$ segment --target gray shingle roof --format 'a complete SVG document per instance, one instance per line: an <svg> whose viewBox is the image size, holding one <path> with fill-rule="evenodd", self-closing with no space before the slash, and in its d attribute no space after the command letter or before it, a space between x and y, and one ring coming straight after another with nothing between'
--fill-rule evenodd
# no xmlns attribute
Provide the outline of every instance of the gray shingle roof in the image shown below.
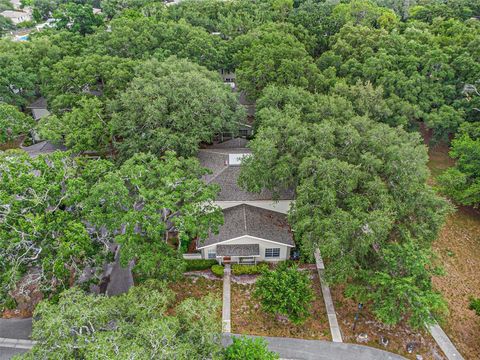
<svg viewBox="0 0 480 360"><path fill-rule="evenodd" d="M28 109L47 109L47 102L46 98L42 97L40 97L27 106Z"/></svg>
<svg viewBox="0 0 480 360"><path fill-rule="evenodd" d="M47 154L52 153L57 150L64 151L66 150L66 147L61 145L57 145L52 143L48 141L43 141L36 144L26 147L22 147L23 150L27 152L30 156L35 157L41 154Z"/></svg>
<svg viewBox="0 0 480 360"><path fill-rule="evenodd" d="M260 255L260 246L257 244L233 244L231 245L217 245L217 256L256 256Z"/></svg>
<svg viewBox="0 0 480 360"><path fill-rule="evenodd" d="M224 224L219 230L218 234L211 233L208 238L198 244L199 248L210 245L216 244L228 240L247 235L267 240L273 241L290 246L294 246L293 235L289 226L286 215L277 212L243 204L237 206L229 208L223 210L224 216Z"/></svg>
<svg viewBox="0 0 480 360"><path fill-rule="evenodd" d="M243 147L232 147L246 144L246 139L233 139L224 143L218 144L207 148L199 150L198 157L201 165L211 170L213 174L205 175L204 180L208 183L213 183L219 185L221 190L217 197L217 201L244 201L269 200L273 200L273 194L267 190L263 190L259 193L253 193L243 190L238 184L238 180L240 173L240 167L236 165L229 165L229 154L246 154L251 153L250 149ZM294 198L294 194L292 190L286 190L279 192L277 200L290 200Z"/></svg>

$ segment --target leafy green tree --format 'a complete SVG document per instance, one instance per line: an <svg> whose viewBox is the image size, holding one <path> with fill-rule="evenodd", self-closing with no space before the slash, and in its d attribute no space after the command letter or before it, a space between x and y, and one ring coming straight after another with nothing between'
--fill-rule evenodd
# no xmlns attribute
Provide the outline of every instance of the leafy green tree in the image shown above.
<svg viewBox="0 0 480 360"><path fill-rule="evenodd" d="M37 74L25 63L25 59L28 55L25 46L18 42L14 42L7 40L0 40L0 102L6 103L20 107L26 105L27 99L34 95L35 88L35 84L37 80Z"/></svg>
<svg viewBox="0 0 480 360"><path fill-rule="evenodd" d="M103 0L101 3L101 7L102 11L107 17L107 18L111 19L115 16L120 14L123 11L128 9L131 10L137 10L141 9L145 5L146 5L144 0ZM161 0L157 2L162 3Z"/></svg>
<svg viewBox="0 0 480 360"><path fill-rule="evenodd" d="M12 141L18 138L18 136L28 134L35 126L33 118L22 113L15 107L11 105L5 104L0 104L0 144Z"/></svg>
<svg viewBox="0 0 480 360"><path fill-rule="evenodd" d="M452 142L452 147L449 155L456 160L455 166L446 170L438 179L443 192L457 202L463 205L470 205L476 207L480 204L480 134L477 122L472 124L466 124L462 127L460 132Z"/></svg>
<svg viewBox="0 0 480 360"><path fill-rule="evenodd" d="M449 209L445 201L437 196L426 183L429 175L426 165L428 159L426 150L418 134L413 133L368 119L370 104L366 107L353 104L338 95L306 96L304 101L297 104L296 97L281 89L276 97L270 95L258 102L263 106L258 113L261 123L254 140L250 142L253 155L244 161L240 178L240 184L252 191L259 191L265 187L276 193L285 188L293 188L296 192L296 199L289 217L297 242L308 257L318 246L327 265L325 274L332 283L357 282L358 286L371 289L366 277L359 278L361 271L375 271L382 258L381 251L393 243L405 244L411 241L422 251L428 250L435 239ZM421 302L426 308L419 310L414 309L413 302L406 302L399 316L403 319L411 315L415 324L421 324L420 318L430 311L440 310L437 302ZM415 289L431 300L431 288L422 285ZM412 276L419 284L423 284L420 272L414 271ZM387 303L394 314L399 309L392 303ZM376 291L388 291L389 285L385 283L385 288ZM374 303L374 308L380 307L380 303ZM361 118L357 112L365 112ZM283 93L290 96L282 98Z"/></svg>
<svg viewBox="0 0 480 360"><path fill-rule="evenodd" d="M14 29L14 26L11 20L8 18L1 16L0 17L0 36L2 36L8 32Z"/></svg>
<svg viewBox="0 0 480 360"><path fill-rule="evenodd" d="M103 24L103 19L101 15L95 14L93 12L93 7L90 5L85 5L74 3L61 4L59 8L54 11L53 16L56 20L55 25L57 29L66 29L73 32L76 32L82 35L93 33L95 29Z"/></svg>
<svg viewBox="0 0 480 360"><path fill-rule="evenodd" d="M138 152L150 152L159 156L170 149L182 156L191 156L197 153L199 143L212 141L214 135L224 130L235 130L244 113L230 89L222 83L218 75L196 64L172 57L163 62L153 60L147 61L139 67L135 78L130 84L125 92L120 95L115 103L112 123L115 145L118 150L120 158L124 159Z"/></svg>
<svg viewBox="0 0 480 360"><path fill-rule="evenodd" d="M302 272L295 266L289 268L286 264L282 264L273 270L265 270L256 282L255 294L261 301L262 306L265 311L277 315L282 315L287 316L290 321L295 324L302 324L310 315L310 308L313 297L313 293L310 280L307 273Z"/></svg>
<svg viewBox="0 0 480 360"><path fill-rule="evenodd" d="M141 278L179 279L184 271L184 262L179 252L169 248L172 234L178 241L178 248L194 238L205 238L211 229L215 231L222 222L221 210L213 204L218 189L203 182L200 178L205 172L194 158L188 159L177 158L174 153L168 152L160 159L151 154L136 154L116 170L108 173L93 185L88 196L84 201L87 220L98 228L109 232L122 247L121 260L125 264L131 260L135 260L134 272Z"/></svg>
<svg viewBox="0 0 480 360"><path fill-rule="evenodd" d="M247 92L248 96L254 99L258 98L265 87L272 84L283 85L292 85L312 90L316 88L318 79L318 70L302 42L293 34L273 24L268 24L236 39L238 50L235 56L236 76L239 88Z"/></svg>
<svg viewBox="0 0 480 360"><path fill-rule="evenodd" d="M40 120L39 124L41 137L56 142L62 143L74 152L78 153L88 151L96 151L107 155L111 149L111 127L109 119L105 112L103 103L97 98L91 97L80 100L77 107L61 116L53 115Z"/></svg>
<svg viewBox="0 0 480 360"><path fill-rule="evenodd" d="M91 185L81 176L78 162L67 154L58 152L50 155L32 158L21 150L0 153L0 212L1 216L0 227L0 301L5 302L7 293L15 288L18 280L28 273L31 277L31 285L47 294L57 292L74 284L78 279L86 266L90 266L98 276L107 254L106 240L98 234L89 233L82 217L82 209L78 204Z"/></svg>
<svg viewBox="0 0 480 360"><path fill-rule="evenodd" d="M274 360L279 359L279 355L275 353L268 350L267 342L262 338L232 337L233 343L226 348L225 359L228 360L241 360L245 359L254 360Z"/></svg>
<svg viewBox="0 0 480 360"><path fill-rule="evenodd" d="M364 303L371 302L375 314L379 320L388 325L396 324L404 319L408 319L409 324L415 328L422 328L425 324L433 322L432 315L442 316L448 313L447 305L441 294L435 291L432 286L431 276L437 274L437 269L432 268L431 261L432 254L411 242L407 242L403 244L390 244L380 250L380 260L373 271L362 271L359 277L368 284L367 287L362 286L358 288L354 284L346 291Z"/></svg>
<svg viewBox="0 0 480 360"><path fill-rule="evenodd" d="M175 315L167 315L167 309L172 308L174 295L165 285L153 289L147 286L134 287L126 294L115 297L109 297L98 295L88 295L76 288L65 291L60 295L58 303L44 301L36 308L32 336L37 342L33 349L18 358L25 359L39 359L43 358L60 359L127 358L179 359L184 360L195 358L201 359L218 357L221 352L220 322L218 318L219 301L208 296L200 300L188 299L174 307ZM194 330L203 330L195 335Z"/></svg>
<svg viewBox="0 0 480 360"><path fill-rule="evenodd" d="M96 97L102 100L111 99L124 90L134 75L134 69L137 64L135 61L115 57L92 54L94 55L76 56L67 56L54 64L44 75L44 84L42 87L42 93L49 99L49 105L55 112L60 113L71 109L77 105L82 106L78 103L86 97Z"/></svg>

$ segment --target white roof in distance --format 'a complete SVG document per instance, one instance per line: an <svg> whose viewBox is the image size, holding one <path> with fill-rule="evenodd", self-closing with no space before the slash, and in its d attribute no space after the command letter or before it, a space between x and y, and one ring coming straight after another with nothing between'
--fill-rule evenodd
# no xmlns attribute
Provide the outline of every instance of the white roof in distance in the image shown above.
<svg viewBox="0 0 480 360"><path fill-rule="evenodd" d="M230 153L229 156L229 165L241 165L241 161L246 157L252 155L248 153Z"/></svg>

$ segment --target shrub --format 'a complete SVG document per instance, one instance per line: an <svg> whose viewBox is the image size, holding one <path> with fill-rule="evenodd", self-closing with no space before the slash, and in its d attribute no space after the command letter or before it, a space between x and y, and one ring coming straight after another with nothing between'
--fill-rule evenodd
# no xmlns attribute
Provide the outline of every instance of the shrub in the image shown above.
<svg viewBox="0 0 480 360"><path fill-rule="evenodd" d="M470 298L470 303L469 307L472 311L473 309L477 315L480 316L480 298L472 298L474 297Z"/></svg>
<svg viewBox="0 0 480 360"><path fill-rule="evenodd" d="M194 260L185 260L186 264L186 271L193 271L210 269L213 265L217 264L217 261L212 259L198 259Z"/></svg>
<svg viewBox="0 0 480 360"><path fill-rule="evenodd" d="M221 265L216 264L211 267L211 272L212 270L213 274L219 277L222 277L224 274L224 267Z"/></svg>
<svg viewBox="0 0 480 360"><path fill-rule="evenodd" d="M270 266L266 263L260 263L256 265L250 265L234 264L232 267L232 271L233 275L246 275L259 274L263 272L261 271L268 270Z"/></svg>
<svg viewBox="0 0 480 360"><path fill-rule="evenodd" d="M290 321L295 324L301 324L309 315L310 304L313 299L313 293L310 280L307 273L299 271L296 266L289 267L284 263L279 265L276 269L269 271L264 271L257 281L254 295L260 299L264 311L274 314L279 314L287 316Z"/></svg>
<svg viewBox="0 0 480 360"><path fill-rule="evenodd" d="M225 360L242 360L246 359L251 360L272 360L279 359L279 355L275 353L268 350L267 344L265 340L261 338L249 338L245 337L237 338L233 337L233 344L227 347L225 354Z"/></svg>

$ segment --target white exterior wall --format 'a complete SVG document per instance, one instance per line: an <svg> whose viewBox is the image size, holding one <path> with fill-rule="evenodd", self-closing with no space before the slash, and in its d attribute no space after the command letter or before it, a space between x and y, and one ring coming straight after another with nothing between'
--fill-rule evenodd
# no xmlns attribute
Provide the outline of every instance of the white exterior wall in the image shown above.
<svg viewBox="0 0 480 360"><path fill-rule="evenodd" d="M203 259L208 259L208 251L214 249L216 250L216 246L221 244L222 245L247 244L258 244L260 249L260 256L256 258L257 262L262 261L276 261L287 260L290 255L290 247L286 245L272 242L267 240L262 239L253 237L247 235L234 239L211 245L201 249ZM277 258L265 258L265 248L280 248L280 256ZM236 257L232 257L233 262L239 259Z"/></svg>
<svg viewBox="0 0 480 360"><path fill-rule="evenodd" d="M214 203L220 207L220 208L225 209L236 206L241 204L245 204L253 206L260 208L278 212L283 214L287 214L290 208L292 201L290 200L282 200L278 201L266 200L259 200L255 201L217 201Z"/></svg>

